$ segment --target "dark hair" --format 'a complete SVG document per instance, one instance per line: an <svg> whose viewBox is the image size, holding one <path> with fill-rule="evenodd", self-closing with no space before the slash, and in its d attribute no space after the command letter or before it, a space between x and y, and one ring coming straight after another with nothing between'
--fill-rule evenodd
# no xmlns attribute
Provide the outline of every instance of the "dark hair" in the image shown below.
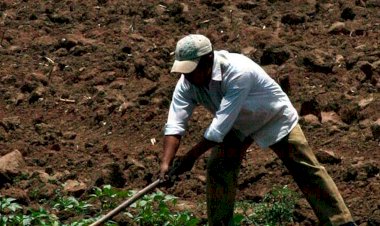
<svg viewBox="0 0 380 226"><path fill-rule="evenodd" d="M214 57L214 53L212 50L211 52L205 55L201 56L199 64L202 64L203 67L207 66L208 67L211 63L211 67L212 66L214 58L213 55Z"/></svg>

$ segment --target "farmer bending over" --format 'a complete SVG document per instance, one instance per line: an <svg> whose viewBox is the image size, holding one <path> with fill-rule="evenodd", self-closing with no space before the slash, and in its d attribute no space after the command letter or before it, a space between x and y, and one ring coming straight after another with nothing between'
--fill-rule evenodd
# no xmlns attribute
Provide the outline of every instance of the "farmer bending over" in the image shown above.
<svg viewBox="0 0 380 226"><path fill-rule="evenodd" d="M160 178L167 178L171 164L179 147L182 136L185 132L188 120L197 105L202 105L214 115L212 122L206 130L202 139L179 160L179 165L173 174L178 175L191 169L198 158L208 150L213 148L207 164L207 207L208 221L210 226L232 225L235 197L237 186L237 179L242 159L247 149L254 141L262 148L270 147L283 162L304 194L322 225L354 225L352 217L341 196L334 182L325 169L317 160L310 147L298 123L298 114L287 96L276 82L257 64L245 56L225 51L214 51L210 41L206 36L193 34L185 37L178 41L175 52L175 59L171 72L182 73L175 88L164 132L165 133L162 160L160 168Z"/></svg>

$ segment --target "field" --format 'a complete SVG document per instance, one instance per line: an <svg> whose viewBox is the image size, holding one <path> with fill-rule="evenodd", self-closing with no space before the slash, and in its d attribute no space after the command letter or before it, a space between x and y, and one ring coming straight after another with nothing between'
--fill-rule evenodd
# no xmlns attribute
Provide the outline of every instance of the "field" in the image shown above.
<svg viewBox="0 0 380 226"><path fill-rule="evenodd" d="M214 48L243 53L261 65L285 90L301 116L300 123L314 151L336 182L358 225L380 225L380 2L376 0L337 1L293 0L214 1L206 0L185 1L165 0L159 1L83 0L41 1L1 0L0 5L0 157L0 182L0 196L14 197L25 207L38 207L42 200L53 200L57 191L80 198L96 188L108 184L123 190L140 189L157 179L163 138L162 129L165 123L173 89L179 77L169 73L174 57L173 53L178 39L189 33L200 33L209 37L214 44ZM271 150L262 150L252 144L242 165L237 199L259 201L275 186L287 186L299 193L298 189L284 166ZM208 152L197 161L195 168L171 188L160 188L164 193L176 196L200 218L205 218L206 209L198 204L205 202L205 172ZM180 150L181 155L201 137L213 117L201 107L194 112ZM317 220L303 196L296 205L295 222L299 225L317 225ZM68 223L74 216L60 216Z"/></svg>

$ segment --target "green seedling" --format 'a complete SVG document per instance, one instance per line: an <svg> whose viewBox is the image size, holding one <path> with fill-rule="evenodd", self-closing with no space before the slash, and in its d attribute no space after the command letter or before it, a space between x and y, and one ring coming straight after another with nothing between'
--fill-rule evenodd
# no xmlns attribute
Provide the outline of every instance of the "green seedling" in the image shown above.
<svg viewBox="0 0 380 226"><path fill-rule="evenodd" d="M86 213L89 207L93 206L84 201L79 201L74 197L69 197L67 198L63 197L59 197L56 203L54 204L53 209L57 210L74 211L72 212L82 213Z"/></svg>
<svg viewBox="0 0 380 226"><path fill-rule="evenodd" d="M89 196L92 201L97 200L101 202L101 205L102 209L109 209L113 208L117 205L115 201L117 199L123 199L132 196L133 192L134 191L119 191L115 189L110 185L105 185L101 188L95 187L94 189L94 193Z"/></svg>
<svg viewBox="0 0 380 226"><path fill-rule="evenodd" d="M13 198L8 198L0 196L0 213L1 213L5 214L7 211L11 212L15 212L19 209L22 209L22 207L18 204L13 201L17 200Z"/></svg>
<svg viewBox="0 0 380 226"><path fill-rule="evenodd" d="M298 199L298 195L293 191L286 186L283 187L276 187L269 193L264 196L262 202L258 203L254 203L246 201L238 203L238 207L243 210L243 218L240 222L250 225L261 225L270 226L283 225L293 222L293 214L296 203ZM239 217L241 218L241 214Z"/></svg>
<svg viewBox="0 0 380 226"><path fill-rule="evenodd" d="M30 210L32 211L30 215L31 219L30 225L53 226L57 226L59 225L58 218L56 215L50 213L46 210L42 208L37 209L39 210Z"/></svg>
<svg viewBox="0 0 380 226"><path fill-rule="evenodd" d="M136 210L134 214L130 212L127 212L126 215L133 219L137 224L142 225L161 225L165 226L169 225L176 226L193 226L198 225L199 221L198 219L194 217L191 213L187 212L176 213L172 213L169 206L175 206L177 199L176 197L170 195L166 195L160 191L149 195L146 195L140 200L131 205L131 208L134 208Z"/></svg>

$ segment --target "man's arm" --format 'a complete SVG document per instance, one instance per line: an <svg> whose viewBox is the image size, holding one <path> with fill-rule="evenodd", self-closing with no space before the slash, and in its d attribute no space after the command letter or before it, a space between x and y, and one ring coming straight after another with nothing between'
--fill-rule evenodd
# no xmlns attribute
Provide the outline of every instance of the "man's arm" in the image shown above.
<svg viewBox="0 0 380 226"><path fill-rule="evenodd" d="M202 140L197 143L193 148L186 153L186 156L191 159L197 159L208 150L218 144L218 143L208 140L204 138L202 138Z"/></svg>
<svg viewBox="0 0 380 226"><path fill-rule="evenodd" d="M163 178L168 171L171 163L179 147L181 139L181 136L179 135L165 135L164 139L163 154L162 152L160 171L160 177Z"/></svg>
<svg viewBox="0 0 380 226"><path fill-rule="evenodd" d="M178 175L187 171L191 170L196 160L203 154L208 150L213 147L218 143L210 141L204 138L201 140L185 154L181 159L180 165L176 168L174 174ZM160 177L163 179L169 170L172 161L178 149L180 144L181 136L179 135L166 135L164 139L164 147L161 165Z"/></svg>

